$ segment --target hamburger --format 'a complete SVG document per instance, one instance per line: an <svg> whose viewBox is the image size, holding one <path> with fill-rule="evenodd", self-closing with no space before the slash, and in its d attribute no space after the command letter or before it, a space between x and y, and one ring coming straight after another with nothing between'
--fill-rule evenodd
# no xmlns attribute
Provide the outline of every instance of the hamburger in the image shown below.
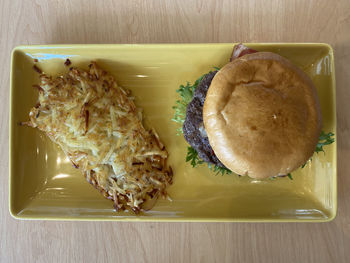
<svg viewBox="0 0 350 263"><path fill-rule="evenodd" d="M310 159L314 152L323 151L323 146L333 142L333 133L325 133L321 131L322 121L319 101L315 87L308 75L287 59L277 54L270 52L259 52L238 43L234 48L229 63L220 69L216 68L212 71L198 79L192 86L188 83L185 87L183 84L178 91L182 98L175 107L175 116L173 120L182 123L182 132L186 141L190 144L186 161L190 161L193 166L206 162L213 171L224 173L234 173L242 176L246 175L252 178L259 179L282 176L287 176L291 178L291 172L304 165Z"/></svg>

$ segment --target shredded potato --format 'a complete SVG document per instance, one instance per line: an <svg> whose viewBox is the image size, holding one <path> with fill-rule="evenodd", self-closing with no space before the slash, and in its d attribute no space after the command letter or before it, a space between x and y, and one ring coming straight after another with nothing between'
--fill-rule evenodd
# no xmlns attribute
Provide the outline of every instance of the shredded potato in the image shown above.
<svg viewBox="0 0 350 263"><path fill-rule="evenodd" d="M97 188L105 197L114 201L114 206L117 211L131 209L136 213L150 208L147 203L154 204L154 200L161 196L167 198L166 187L172 183L172 169L166 165L168 154L154 129L146 130L143 125L141 109L137 108L134 103L129 91L120 87L112 76L98 67L95 62L91 63L87 72L77 68L71 68L67 74L56 78L43 74L40 75L40 85L34 85L39 91L38 103L29 111L30 121L25 124L43 131L54 142L59 145L71 161L73 166L81 170L88 182Z"/></svg>

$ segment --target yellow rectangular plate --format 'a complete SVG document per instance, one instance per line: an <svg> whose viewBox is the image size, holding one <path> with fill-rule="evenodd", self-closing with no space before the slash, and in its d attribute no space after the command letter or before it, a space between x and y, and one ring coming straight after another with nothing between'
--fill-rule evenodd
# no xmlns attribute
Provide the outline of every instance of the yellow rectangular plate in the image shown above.
<svg viewBox="0 0 350 263"><path fill-rule="evenodd" d="M326 153L314 154L311 163L293 173L294 181L287 178L260 181L233 175L216 175L205 165L194 169L185 160L187 145L182 136L177 136L178 125L171 121L173 114L172 107L178 98L176 91L180 84L193 81L216 66L220 67L227 63L234 44L159 44L157 45L66 45L44 46L23 46L15 48L12 54L10 130L10 212L15 218L32 219L80 220L177 221L326 221L334 219L336 212L336 144L325 147ZM28 120L28 111L36 103L37 93L31 86L38 82L38 74L33 70L34 58L39 60L38 64L46 73L56 76L69 70L63 63L69 57L74 66L86 68L90 61L95 60L100 66L114 75L119 84L131 90L136 98L137 105L143 108L146 120L151 126L155 127L170 153L169 161L174 171L174 183L168 190L173 201L159 200L154 208L139 216L129 213L115 213L112 202L103 198L68 161L62 151L37 129L19 126L18 122ZM318 91L322 109L324 131L336 132L335 99L335 82L333 52L330 46L325 44L248 44L257 50L275 52L289 59L304 70L312 79Z"/></svg>

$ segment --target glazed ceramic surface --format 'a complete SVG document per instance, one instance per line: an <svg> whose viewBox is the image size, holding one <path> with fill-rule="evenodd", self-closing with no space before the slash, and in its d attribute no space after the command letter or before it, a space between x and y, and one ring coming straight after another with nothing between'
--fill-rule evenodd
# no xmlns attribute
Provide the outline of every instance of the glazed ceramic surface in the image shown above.
<svg viewBox="0 0 350 263"><path fill-rule="evenodd" d="M185 160L187 144L182 136L178 136L176 130L179 126L171 120L174 113L172 107L178 98L176 91L181 84L194 81L201 75L211 70L216 66L220 67L227 63L232 52L233 44L173 44L141 45L66 45L44 46L22 46L15 48L12 54L10 129L10 212L15 218L32 219L92 220L203 221L329 221L335 217L337 196L336 185L336 143L325 147L325 153L315 154L307 166L292 173L293 180L286 178L261 181L234 175L216 175L205 165L193 168ZM144 109L144 116L147 124L157 130L170 155L169 162L174 171L173 185L168 189L172 201L159 199L153 209L137 216L127 212L115 212L111 201L106 199L87 182L77 169L74 169L62 151L39 130L17 125L22 121L27 121L30 108L35 105L38 93L31 87L38 82L38 74L33 69L34 59L39 59L37 64L45 73L55 76L61 75L69 69L63 64L66 58L70 59L74 66L86 68L93 59L99 66L113 74L120 85L131 90L136 99L136 104ZM330 46L323 44L279 44L248 44L249 47L262 51L272 51L289 59L307 73L312 79L317 89L321 104L324 131L336 133L335 90L335 78L333 52Z"/></svg>

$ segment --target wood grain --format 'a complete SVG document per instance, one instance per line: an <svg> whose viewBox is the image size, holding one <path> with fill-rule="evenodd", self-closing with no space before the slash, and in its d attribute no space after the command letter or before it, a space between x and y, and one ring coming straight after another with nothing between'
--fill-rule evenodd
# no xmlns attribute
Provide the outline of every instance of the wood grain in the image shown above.
<svg viewBox="0 0 350 263"><path fill-rule="evenodd" d="M349 172L350 166L350 90L348 86L350 82L350 1L308 0L256 0L230 1L226 0L206 1L167 0L135 1L90 0L54 1L34 0L30 1L0 0L0 60L2 64L0 70L1 92L0 115L0 167L2 172L0 176L0 262L213 262L349 262L350 254L350 180ZM17 221L11 218L8 211L8 124L10 52L13 47L20 44L101 43L141 43L238 42L328 42L335 48L337 91L338 149L338 217L330 223L313 224L307 223L270 224L194 223L126 223L104 222L59 222Z"/></svg>

